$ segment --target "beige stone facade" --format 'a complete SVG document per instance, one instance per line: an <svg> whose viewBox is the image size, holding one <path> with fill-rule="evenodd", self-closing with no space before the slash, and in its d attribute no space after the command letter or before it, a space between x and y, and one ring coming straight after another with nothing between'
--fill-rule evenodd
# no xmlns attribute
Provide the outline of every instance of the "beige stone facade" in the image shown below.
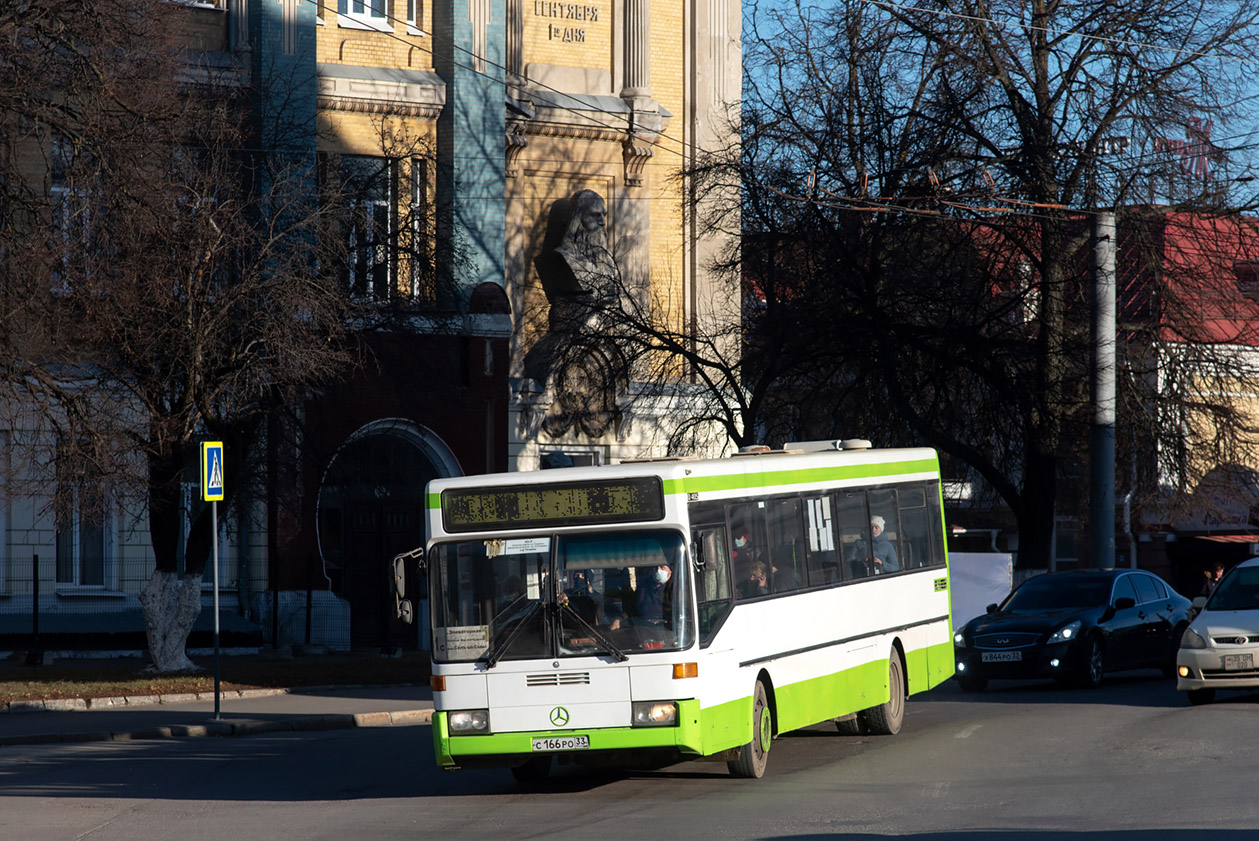
<svg viewBox="0 0 1259 841"><path fill-rule="evenodd" d="M736 294L721 294L705 264L715 246L687 214L677 177L701 150L727 146L735 140L725 117L736 108L740 82L739 5L721 0L599 0L581 5L542 0L508 0L508 26L517 14L517 39L508 29L508 90L519 106L508 119L506 286L516 323L512 370L513 393L508 456L511 469L537 469L544 454L560 449L584 463L606 463L624 458L662 455L670 418L687 409L681 398L635 399L632 383L619 400L621 421L597 437L575 426L556 436L542 424L554 405L554 385L526 375L524 356L546 329L548 305L535 262L543 249L550 215L579 190L593 190L606 201L607 239L623 277L647 286L654 299L666 302L668 317L684 324L715 302L727 317L740 306Z"/></svg>

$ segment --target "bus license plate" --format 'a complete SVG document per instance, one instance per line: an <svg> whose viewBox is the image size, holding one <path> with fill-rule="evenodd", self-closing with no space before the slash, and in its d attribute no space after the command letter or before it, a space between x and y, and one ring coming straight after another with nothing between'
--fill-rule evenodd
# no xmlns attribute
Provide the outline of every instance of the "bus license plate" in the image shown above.
<svg viewBox="0 0 1259 841"><path fill-rule="evenodd" d="M589 736L567 736L565 737L544 737L532 739L532 752L553 752L589 749Z"/></svg>
<svg viewBox="0 0 1259 841"><path fill-rule="evenodd" d="M1002 652L985 652L981 654L981 662L1012 662L1021 661L1021 651L1006 651Z"/></svg>
<svg viewBox="0 0 1259 841"><path fill-rule="evenodd" d="M1249 670L1253 669L1253 654L1247 653L1245 654L1237 654L1223 655L1223 667L1225 671L1245 670Z"/></svg>

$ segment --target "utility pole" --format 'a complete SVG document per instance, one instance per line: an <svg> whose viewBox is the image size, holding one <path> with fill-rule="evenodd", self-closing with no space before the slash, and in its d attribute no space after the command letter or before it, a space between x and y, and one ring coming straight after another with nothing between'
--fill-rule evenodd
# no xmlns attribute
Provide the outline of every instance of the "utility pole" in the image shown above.
<svg viewBox="0 0 1259 841"><path fill-rule="evenodd" d="M1092 313L1092 334L1093 356L1091 392L1093 409L1090 433L1090 528L1091 566L1098 568L1112 568L1115 560L1115 535L1114 522L1115 498L1116 375L1116 225L1114 211L1098 211L1094 217L1093 241L1094 259L1094 291Z"/></svg>

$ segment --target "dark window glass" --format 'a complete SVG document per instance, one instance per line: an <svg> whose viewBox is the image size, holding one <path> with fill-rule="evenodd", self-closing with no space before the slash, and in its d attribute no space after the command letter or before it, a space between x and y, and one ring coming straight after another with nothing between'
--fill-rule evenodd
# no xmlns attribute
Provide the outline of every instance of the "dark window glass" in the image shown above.
<svg viewBox="0 0 1259 841"><path fill-rule="evenodd" d="M840 547L844 560L843 572L846 579L863 578L871 574L869 523L864 492L854 491L835 494L836 516L840 537Z"/></svg>
<svg viewBox="0 0 1259 841"><path fill-rule="evenodd" d="M943 565L945 561L945 552L943 522L941 513L939 488L937 484L933 483L928 487L927 495L929 539L928 543L931 553L931 565Z"/></svg>
<svg viewBox="0 0 1259 841"><path fill-rule="evenodd" d="M1132 574L1124 577L1132 579L1136 587L1138 596L1137 603L1145 603L1157 600L1159 597L1155 589L1153 580L1150 576L1138 574Z"/></svg>
<svg viewBox="0 0 1259 841"><path fill-rule="evenodd" d="M868 491L870 511L871 543L871 558L874 573L891 573L902 570L901 553L901 536L896 490L890 489Z"/></svg>
<svg viewBox="0 0 1259 841"><path fill-rule="evenodd" d="M733 606L727 543L724 525L697 526L693 531L694 549L697 562L702 564L697 572L698 623L701 645L707 644Z"/></svg>
<svg viewBox="0 0 1259 841"><path fill-rule="evenodd" d="M1111 599L1111 604L1121 597L1125 597L1133 599L1135 603L1139 603L1143 600L1138 598L1138 594L1134 587L1133 576L1129 575L1125 575L1116 580Z"/></svg>
<svg viewBox="0 0 1259 841"><path fill-rule="evenodd" d="M768 563L767 543L763 502L731 505L728 509L728 517L731 540L731 553L733 577L737 598L744 599L760 597L770 593L770 569Z"/></svg>
<svg viewBox="0 0 1259 841"><path fill-rule="evenodd" d="M801 501L797 498L769 500L766 505L766 511L771 589L776 593L793 591L803 588L806 577L806 562L800 514Z"/></svg>

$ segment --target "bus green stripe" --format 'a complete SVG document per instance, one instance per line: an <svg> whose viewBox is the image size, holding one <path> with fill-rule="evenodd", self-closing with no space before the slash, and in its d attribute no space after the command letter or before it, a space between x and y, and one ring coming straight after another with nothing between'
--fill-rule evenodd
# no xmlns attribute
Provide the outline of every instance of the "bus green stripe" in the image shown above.
<svg viewBox="0 0 1259 841"><path fill-rule="evenodd" d="M702 709L696 700L679 701L680 725L675 728L614 728L498 734L483 736L448 736L444 711L433 715L433 740L439 766L458 765L460 756L519 758L531 754L531 738L543 736L589 735L592 750L676 747L685 755L710 755L746 744L751 734L752 700L751 695ZM838 672L790 684L771 687L779 732L787 732L872 707L888 701L888 674L886 661L878 660ZM949 641L906 652L906 670L910 694L922 693L953 675L953 643Z"/></svg>
<svg viewBox="0 0 1259 841"><path fill-rule="evenodd" d="M838 481L850 479L861 479L885 477L908 473L936 472L938 468L936 460L922 459L917 461L868 464L846 465L790 470L739 473L710 476L690 476L664 480L664 494L699 493Z"/></svg>

